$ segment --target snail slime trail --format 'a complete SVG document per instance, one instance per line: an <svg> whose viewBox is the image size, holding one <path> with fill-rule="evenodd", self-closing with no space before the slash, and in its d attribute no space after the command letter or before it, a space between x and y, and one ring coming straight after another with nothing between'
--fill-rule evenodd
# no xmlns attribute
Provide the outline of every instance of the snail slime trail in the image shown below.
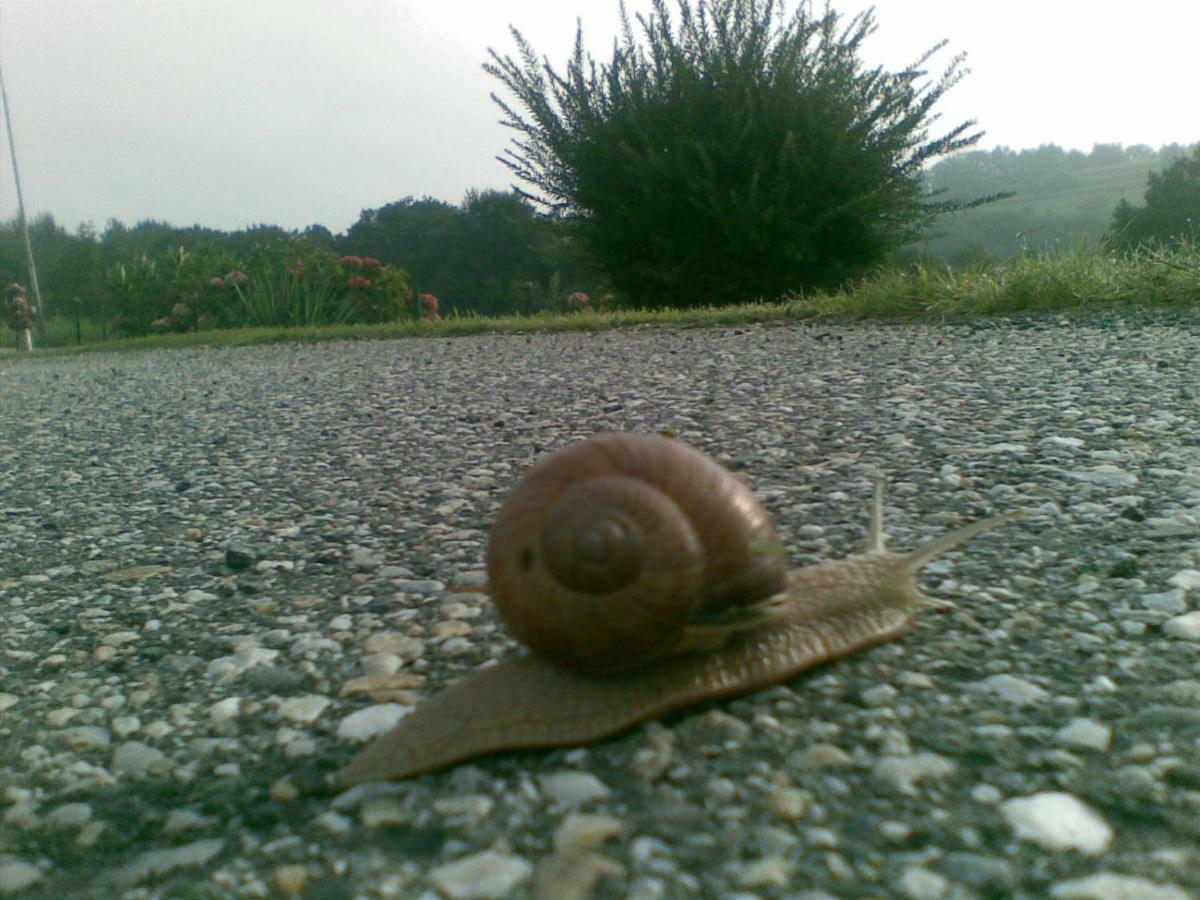
<svg viewBox="0 0 1200 900"><path fill-rule="evenodd" d="M342 785L410 777L496 751L589 744L677 708L774 684L812 667L900 635L912 625L921 606L934 603L917 590L916 575L931 559L1020 515L1016 512L976 522L904 554L885 550L882 485L876 490L868 540L862 553L791 570L766 512L742 480L696 449L657 435L612 433L577 443L542 458L516 485L499 511L488 540L487 571L491 594L506 628L528 650L471 674L422 702L393 729L366 746L337 776Z"/></svg>

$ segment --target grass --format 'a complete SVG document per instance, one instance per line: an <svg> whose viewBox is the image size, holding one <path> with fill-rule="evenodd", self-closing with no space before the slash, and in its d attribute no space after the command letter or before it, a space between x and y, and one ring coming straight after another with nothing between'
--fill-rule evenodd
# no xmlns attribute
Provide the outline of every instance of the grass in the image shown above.
<svg viewBox="0 0 1200 900"><path fill-rule="evenodd" d="M413 337L448 337L489 333L539 333L600 330L635 326L702 327L824 319L943 320L1052 311L1081 312L1116 306L1185 307L1200 310L1200 244L1187 244L1172 250L1146 251L1123 257L1081 243L1069 250L1046 255L1026 254L1003 263L983 264L956 271L941 264L920 263L904 269L887 269L836 292L795 296L785 302L673 310L626 310L610 313L549 313L491 318L451 314L438 323L405 320L385 324L239 328L102 340L99 328L84 321L84 344L76 345L74 322L49 322L45 335L35 336L36 356L65 353L201 346L231 347L270 343Z"/></svg>

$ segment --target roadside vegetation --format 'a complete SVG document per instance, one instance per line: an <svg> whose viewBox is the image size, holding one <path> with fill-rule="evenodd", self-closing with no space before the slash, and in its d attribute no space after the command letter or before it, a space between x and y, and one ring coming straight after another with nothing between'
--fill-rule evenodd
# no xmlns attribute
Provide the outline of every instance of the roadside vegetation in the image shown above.
<svg viewBox="0 0 1200 900"><path fill-rule="evenodd" d="M675 309L620 309L603 312L593 309L491 317L451 312L437 321L408 318L378 323L226 328L105 339L93 323L77 334L73 321L52 319L38 341L38 355L177 347L227 347L289 342L459 336L492 333L537 333L602 330L633 327L710 327L825 320L959 321L978 317L1053 312L1072 314L1108 309L1173 308L1200 311L1200 243L1185 241L1168 248L1143 248L1131 253L1103 252L1083 244L1059 253L1023 255L1003 263L980 263L957 270L940 263L915 263L905 268L885 269L833 292L818 291L777 301Z"/></svg>

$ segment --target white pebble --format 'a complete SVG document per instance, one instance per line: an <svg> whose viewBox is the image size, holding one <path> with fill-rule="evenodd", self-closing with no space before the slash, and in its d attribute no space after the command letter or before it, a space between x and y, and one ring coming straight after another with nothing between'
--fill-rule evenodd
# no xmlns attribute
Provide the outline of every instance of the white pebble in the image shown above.
<svg viewBox="0 0 1200 900"><path fill-rule="evenodd" d="M911 866L904 870L900 877L898 887L903 894L911 900L940 900L946 895L949 888L949 882L944 876L923 867Z"/></svg>
<svg viewBox="0 0 1200 900"><path fill-rule="evenodd" d="M1184 590L1180 588L1174 588L1164 592L1142 595L1141 603L1144 608L1154 611L1169 614L1181 614L1187 609L1187 605Z"/></svg>
<svg viewBox="0 0 1200 900"><path fill-rule="evenodd" d="M47 822L54 827L65 828L80 828L89 821L94 813L90 804L79 802L73 802L60 805L51 811L46 818Z"/></svg>
<svg viewBox="0 0 1200 900"><path fill-rule="evenodd" d="M1045 703L1049 698L1048 692L1042 688L1024 679L1009 674L998 674L985 679L977 684L1003 701L1019 705L1033 705Z"/></svg>
<svg viewBox="0 0 1200 900"><path fill-rule="evenodd" d="M1177 886L1156 883L1143 878L1112 873L1103 872L1060 883L1052 887L1050 893L1052 897L1064 900L1191 900L1192 895Z"/></svg>
<svg viewBox="0 0 1200 900"><path fill-rule="evenodd" d="M217 724L224 723L236 718L240 714L242 701L240 697L228 697L211 705L208 710L209 719Z"/></svg>
<svg viewBox="0 0 1200 900"><path fill-rule="evenodd" d="M1071 747L1101 751L1106 751L1110 745L1112 733L1111 728L1094 720L1086 718L1076 718L1058 731L1055 736L1058 743Z"/></svg>
<svg viewBox="0 0 1200 900"><path fill-rule="evenodd" d="M363 742L392 729L402 717L411 711L412 707L393 703L385 703L366 707L347 716L338 724L337 736L342 739Z"/></svg>
<svg viewBox="0 0 1200 900"><path fill-rule="evenodd" d="M505 897L532 876L533 866L521 857L487 850L435 868L429 874L429 879L441 893L452 900L486 900Z"/></svg>
<svg viewBox="0 0 1200 900"><path fill-rule="evenodd" d="M142 854L132 862L111 875L113 882L122 886L132 886L152 876L160 876L180 868L203 865L218 855L224 847L224 839L207 839L168 849L153 850Z"/></svg>
<svg viewBox="0 0 1200 900"><path fill-rule="evenodd" d="M1171 636L1190 641L1200 641L1200 611L1195 611L1171 618L1164 623L1163 628Z"/></svg>
<svg viewBox="0 0 1200 900"><path fill-rule="evenodd" d="M607 785L595 776L586 772L563 771L543 776L540 780L542 790L550 801L567 806L578 806L589 802L606 798L611 792Z"/></svg>
<svg viewBox="0 0 1200 900"><path fill-rule="evenodd" d="M1030 841L1048 850L1076 850L1089 856L1104 852L1112 841L1114 831L1095 810L1072 795L1064 792L1044 792L1024 797L1011 799L1001 804L1000 810L1018 838Z"/></svg>
<svg viewBox="0 0 1200 900"><path fill-rule="evenodd" d="M939 755L927 752L915 754L911 756L883 756L874 769L875 777L889 784L902 793L909 794L916 794L916 785L923 782L945 778L954 773L956 766L953 761Z"/></svg>
<svg viewBox="0 0 1200 900"><path fill-rule="evenodd" d="M1200 589L1200 569L1192 569L1190 568L1181 570L1168 579L1168 583L1178 588L1185 590L1196 590Z"/></svg>
<svg viewBox="0 0 1200 900"><path fill-rule="evenodd" d="M328 697L317 694L308 694L289 698L280 703L278 709L281 716L287 720L301 724L311 724L329 707L332 701Z"/></svg>
<svg viewBox="0 0 1200 900"><path fill-rule="evenodd" d="M255 646L228 656L220 657L210 662L206 670L207 677L222 680L226 680L234 678L250 669L269 665L279 656L279 651Z"/></svg>
<svg viewBox="0 0 1200 900"><path fill-rule="evenodd" d="M117 774L138 775L144 774L154 769L160 769L166 764L166 757L162 752L139 741L128 741L115 748L110 767Z"/></svg>
<svg viewBox="0 0 1200 900"><path fill-rule="evenodd" d="M572 813L565 818L554 833L554 845L556 853L563 854L580 853L591 850L618 836L625 828L624 822L619 818L598 814Z"/></svg>
<svg viewBox="0 0 1200 900"><path fill-rule="evenodd" d="M23 861L17 860L0 864L0 894L5 895L17 893L33 885L43 877L40 869L36 865Z"/></svg>

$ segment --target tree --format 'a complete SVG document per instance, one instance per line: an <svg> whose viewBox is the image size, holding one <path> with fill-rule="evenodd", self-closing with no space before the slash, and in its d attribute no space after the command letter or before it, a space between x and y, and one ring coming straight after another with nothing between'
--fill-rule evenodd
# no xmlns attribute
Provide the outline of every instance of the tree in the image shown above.
<svg viewBox="0 0 1200 900"><path fill-rule="evenodd" d="M1127 248L1151 244L1168 244L1200 238L1200 145L1196 145L1190 157L1180 156L1160 173L1150 172L1144 197L1145 205L1141 207L1134 206L1123 199L1114 212L1109 236L1117 246Z"/></svg>
<svg viewBox="0 0 1200 900"><path fill-rule="evenodd" d="M937 77L927 80L923 66L944 44L938 44L901 72L866 68L858 57L861 44L875 29L872 11L861 13L843 28L831 8L816 16L807 0L788 19L781 0L676 0L679 18L674 20L665 0L653 0L653 13L637 16L638 38L622 4L622 36L609 63L599 64L583 50L582 26L563 75L538 57L517 29L510 29L519 51L517 60L491 50L486 70L512 91L521 110L492 94L517 136L500 161L532 189L524 196L577 222L581 239L617 289L640 305L691 305L735 302L839 283L879 262L887 252L916 236L944 206L921 191L921 168L924 161L976 143L982 133L968 134L972 121L930 138L933 106L963 75L961 54Z"/></svg>

